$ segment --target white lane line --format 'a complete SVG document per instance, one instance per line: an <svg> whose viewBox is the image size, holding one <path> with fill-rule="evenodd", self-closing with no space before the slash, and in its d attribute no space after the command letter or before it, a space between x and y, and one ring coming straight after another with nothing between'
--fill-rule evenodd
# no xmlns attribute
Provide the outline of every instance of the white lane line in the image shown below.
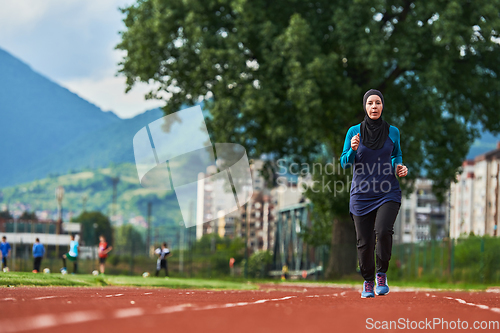
<svg viewBox="0 0 500 333"><path fill-rule="evenodd" d="M141 308L127 308L123 309L120 309L115 311L114 313L114 317L117 318L123 318L137 316L143 315L145 312L145 310Z"/></svg>
<svg viewBox="0 0 500 333"><path fill-rule="evenodd" d="M76 311L74 312L66 313L61 315L60 322L60 324L66 324L79 323L91 321L96 320L103 318L104 318L102 314L96 311Z"/></svg>
<svg viewBox="0 0 500 333"><path fill-rule="evenodd" d="M58 297L60 296L41 296L43 297L38 297L32 299L34 300L38 300L49 299Z"/></svg>
<svg viewBox="0 0 500 333"><path fill-rule="evenodd" d="M177 305L165 307L163 307L159 309L154 313L158 314L165 314L179 312L183 311L187 308L192 307L192 305L190 304L180 304L182 305Z"/></svg>
<svg viewBox="0 0 500 333"><path fill-rule="evenodd" d="M92 320L105 319L102 313L95 311L77 311L57 315L51 314L46 314L12 320L0 321L0 333L11 333L23 331L32 331L37 329L53 327L60 325L87 322Z"/></svg>
<svg viewBox="0 0 500 333"><path fill-rule="evenodd" d="M117 297L125 295L123 294L117 294L113 295L107 295L104 297Z"/></svg>
<svg viewBox="0 0 500 333"><path fill-rule="evenodd" d="M490 308L489 306L481 304L477 304L469 302L466 301L462 299L443 296L443 298L451 300L454 300L460 303L461 304L477 307L484 310L490 310L497 313L500 313L500 309L496 308Z"/></svg>
<svg viewBox="0 0 500 333"><path fill-rule="evenodd" d="M103 312L95 311L76 311L57 315L51 314L40 315L29 317L21 318L14 320L8 320L0 321L0 333L11 333L23 331L29 331L37 329L52 327L65 324L69 324L80 323L104 319L106 318ZM204 310L228 308L244 306L269 302L282 301L297 297L298 296L287 296L282 298L264 299L251 302L241 302L235 303L217 304L198 307L191 304L184 304L165 307L159 309L153 314L165 314L185 311L186 309L199 310ZM141 316L147 312L142 308L126 308L114 310L114 318L122 318L136 316ZM111 295L105 296L120 296L124 294L118 294L116 295Z"/></svg>
<svg viewBox="0 0 500 333"><path fill-rule="evenodd" d="M15 301L16 299L11 297L7 297L7 298L0 299L3 301Z"/></svg>
<svg viewBox="0 0 500 333"><path fill-rule="evenodd" d="M195 310L204 310L222 308L226 308L243 306L255 304L260 304L268 302L285 300L297 297L298 296L286 296L286 297L271 299L267 299L259 300L252 302L248 302L228 303L220 305L210 305L192 309Z"/></svg>
<svg viewBox="0 0 500 333"><path fill-rule="evenodd" d="M144 293L144 295L150 295L154 293L151 292L147 292L149 293Z"/></svg>

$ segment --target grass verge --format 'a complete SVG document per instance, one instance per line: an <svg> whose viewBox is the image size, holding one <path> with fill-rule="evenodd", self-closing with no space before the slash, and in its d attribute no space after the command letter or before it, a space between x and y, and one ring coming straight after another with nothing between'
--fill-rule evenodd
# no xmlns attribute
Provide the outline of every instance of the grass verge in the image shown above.
<svg viewBox="0 0 500 333"><path fill-rule="evenodd" d="M471 283L461 282L452 283L444 282L412 281L388 281L389 286L412 289L416 288L421 289L451 290L454 291L484 291L489 288L494 287L498 287L498 285L490 284ZM295 284L307 283L313 286L336 286L334 285L343 286L362 287L363 280L346 280L324 281L294 280L296 281L285 281L288 283ZM271 282L278 284L282 282L273 281Z"/></svg>
<svg viewBox="0 0 500 333"><path fill-rule="evenodd" d="M112 276L74 275L48 274L36 274L24 272L10 272L8 273L0 273L0 287L33 286L122 286L149 287L155 287L201 289L221 289L244 290L249 290L259 288L255 284L239 282L204 279L164 278L159 278L153 277L145 278L134 276Z"/></svg>

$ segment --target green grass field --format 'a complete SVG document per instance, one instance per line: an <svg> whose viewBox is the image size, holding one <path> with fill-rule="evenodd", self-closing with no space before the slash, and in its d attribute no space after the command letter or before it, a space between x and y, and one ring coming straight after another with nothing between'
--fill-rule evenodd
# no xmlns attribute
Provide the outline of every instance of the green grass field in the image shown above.
<svg viewBox="0 0 500 333"><path fill-rule="evenodd" d="M110 276L76 275L48 274L36 274L24 272L11 272L7 273L0 273L0 287L35 286L118 286L153 287L179 288L216 289L249 290L258 288L258 286L250 283L226 281L206 279L192 279L178 278L150 277L146 278L135 276Z"/></svg>
<svg viewBox="0 0 500 333"><path fill-rule="evenodd" d="M8 273L0 273L0 287L35 286L123 286L146 287L157 287L191 289L220 289L247 290L258 289L258 284L263 283L268 283L281 284L282 282L278 280L264 279L256 279L249 281L242 279L211 279L177 278L152 277L144 278L140 276L121 276L107 275L103 276L83 275L62 275L57 273L51 274L36 274L25 272L10 272ZM494 287L494 285L462 283L423 282L413 282L393 281L388 284L393 287L450 290L484 291L489 287ZM284 283L297 284L307 284L311 286L348 287L361 287L361 280L318 281L304 280L288 280Z"/></svg>
<svg viewBox="0 0 500 333"><path fill-rule="evenodd" d="M437 290L470 291L483 291L489 288L496 288L500 286L493 284L467 283L462 282L452 283L443 282L409 281L388 281L388 285L394 287L413 289L433 289ZM299 284L305 282L311 284L311 286L317 285L318 286L337 286L357 287L362 288L362 280L355 280L357 281L349 280L325 281L312 281L296 280L294 281L287 281L287 283L294 283ZM269 281L272 283L282 283L275 281Z"/></svg>

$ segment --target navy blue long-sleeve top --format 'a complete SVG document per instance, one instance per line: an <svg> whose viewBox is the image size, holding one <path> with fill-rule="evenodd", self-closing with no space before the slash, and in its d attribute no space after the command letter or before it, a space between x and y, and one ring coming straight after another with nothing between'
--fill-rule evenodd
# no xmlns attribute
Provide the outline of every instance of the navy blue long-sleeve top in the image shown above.
<svg viewBox="0 0 500 333"><path fill-rule="evenodd" d="M402 154L400 146L400 134L398 128L390 125L389 134L384 145L381 149L373 150L363 145L363 138L360 136L360 142L357 151L352 150L351 145L351 139L360 132L360 124L350 127L347 133L345 140L342 154L340 160L342 168L347 168L353 166L353 179L351 184L350 197L350 212L356 216L362 216L367 214L389 201L401 202L401 192L398 181L395 175L395 170L397 165L402 164Z"/></svg>

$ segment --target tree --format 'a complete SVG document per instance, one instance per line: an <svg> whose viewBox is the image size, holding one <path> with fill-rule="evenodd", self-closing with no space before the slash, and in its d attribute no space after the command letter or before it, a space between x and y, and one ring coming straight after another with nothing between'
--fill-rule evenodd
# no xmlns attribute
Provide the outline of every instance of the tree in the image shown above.
<svg viewBox="0 0 500 333"><path fill-rule="evenodd" d="M19 219L24 220L32 220L37 221L38 219L34 211L33 212L25 211L24 211L22 215L21 215Z"/></svg>
<svg viewBox="0 0 500 333"><path fill-rule="evenodd" d="M124 255L128 253L131 257L138 253L143 253L146 246L140 233L130 224L126 224L116 228L116 240L115 244L116 248L116 254Z"/></svg>
<svg viewBox="0 0 500 333"><path fill-rule="evenodd" d="M75 222L81 223L81 238L85 245L90 246L97 245L99 242L99 236L104 235L108 244L113 244L113 234L111 224L109 218L105 215L100 212L96 211L89 212L82 212L79 216L72 218L72 221ZM94 224L96 225L94 229Z"/></svg>
<svg viewBox="0 0 500 333"><path fill-rule="evenodd" d="M12 219L12 216L8 210L4 210L6 211L0 211L0 219Z"/></svg>
<svg viewBox="0 0 500 333"><path fill-rule="evenodd" d="M203 98L210 113L207 123L215 142L233 142L243 144L251 156L259 157L263 152L275 158L285 156L300 161L311 161L328 153L338 160L347 128L363 120L362 95L371 87L382 91L385 97L384 119L400 129L405 164L410 168L410 180L425 173L433 182L440 199L481 128L500 133L500 80L499 14L500 0L484 2L464 0L418 2L409 0L308 1L220 0L142 0L124 9L126 29L117 48L127 52L118 71L127 77L127 91L137 82L156 83L146 98L170 98L163 109L168 114L178 111L183 103L192 104ZM345 201L332 198L331 204L322 207L341 207L330 212L332 231L353 229Z"/></svg>

